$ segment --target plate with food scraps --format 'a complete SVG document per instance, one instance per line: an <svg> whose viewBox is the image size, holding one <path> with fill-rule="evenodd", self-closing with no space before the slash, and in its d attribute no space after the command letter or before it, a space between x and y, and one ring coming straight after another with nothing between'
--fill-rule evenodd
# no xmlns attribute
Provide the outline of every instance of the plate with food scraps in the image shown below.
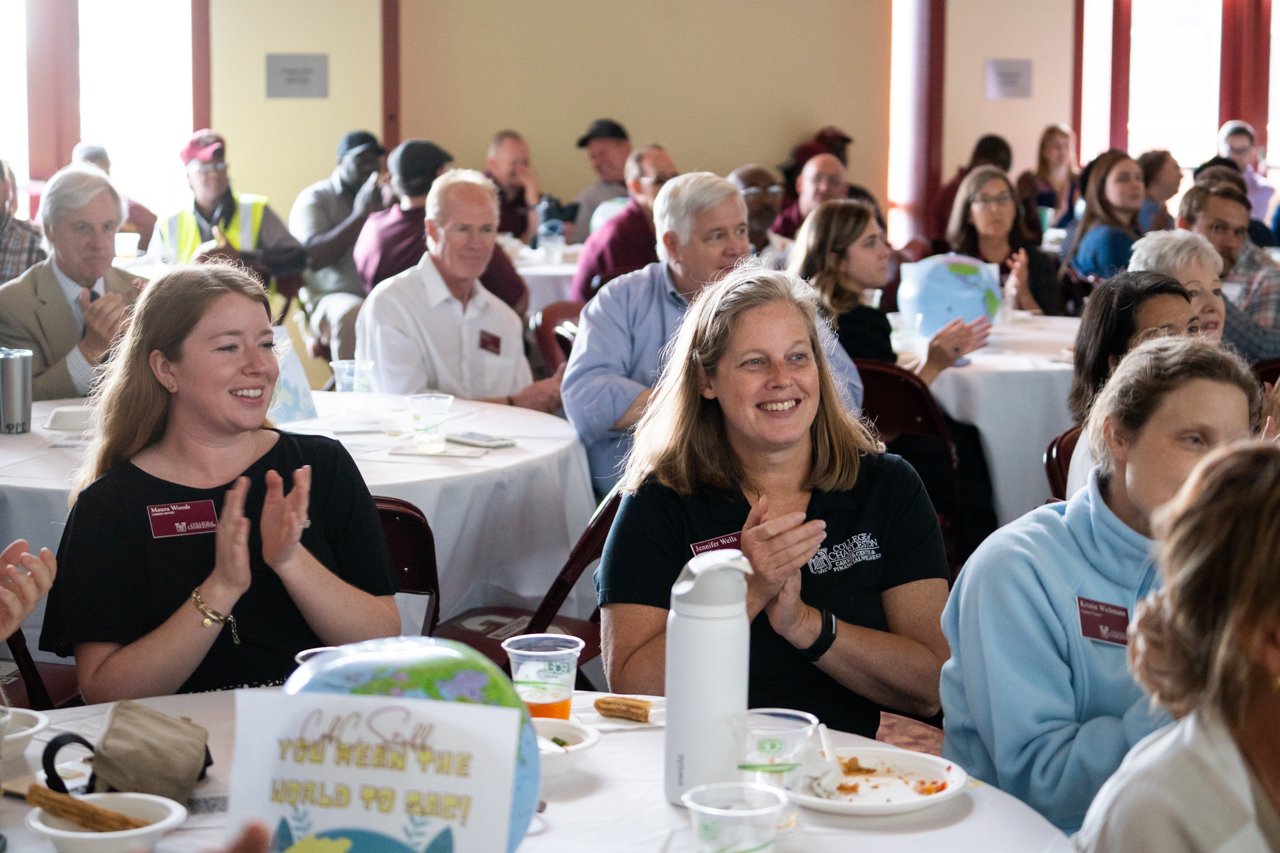
<svg viewBox="0 0 1280 853"><path fill-rule="evenodd" d="M969 780L966 771L955 763L932 755L893 748L871 748L848 747L835 749L844 774L839 778L816 777L790 793L798 804L810 809L838 814L868 816L900 814L937 805L961 794Z"/></svg>

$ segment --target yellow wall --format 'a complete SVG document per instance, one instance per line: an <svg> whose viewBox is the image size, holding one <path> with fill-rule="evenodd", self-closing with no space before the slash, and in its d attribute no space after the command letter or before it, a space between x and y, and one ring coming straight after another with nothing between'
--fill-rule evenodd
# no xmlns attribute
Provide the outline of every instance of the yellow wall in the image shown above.
<svg viewBox="0 0 1280 853"><path fill-rule="evenodd" d="M668 147L681 170L707 169L723 174L751 160L773 166L785 158L790 148L827 124L839 125L857 139L850 151L850 176L883 198L887 164L890 4L881 0L648 0L545 0L539 4L478 0L405 0L402 4L402 135L431 138L453 154L458 165L483 168L487 140L498 128L517 128L530 143L534 165L547 191L569 200L595 178L583 152L573 147L577 137L595 117L609 116L626 125L634 142L658 141Z"/></svg>
<svg viewBox="0 0 1280 853"><path fill-rule="evenodd" d="M1014 156L1013 174L1035 166L1039 136L1045 125L1057 122L1070 124L1071 114L1073 19L1074 0L948 0L946 11L946 42L942 179L949 179L958 167L968 162L975 141L985 133L999 133L1010 142ZM984 69L986 59L1030 59L1032 63L1032 98L985 100Z"/></svg>
<svg viewBox="0 0 1280 853"><path fill-rule="evenodd" d="M286 220L294 199L302 188L328 175L336 163L336 145L346 131L364 128L380 135L382 116L381 77L381 21L379 0L212 0L210 5L212 96L212 124L225 135L231 182L236 190L268 194L275 210ZM265 62L267 53L323 53L329 55L329 97L322 99L267 99Z"/></svg>

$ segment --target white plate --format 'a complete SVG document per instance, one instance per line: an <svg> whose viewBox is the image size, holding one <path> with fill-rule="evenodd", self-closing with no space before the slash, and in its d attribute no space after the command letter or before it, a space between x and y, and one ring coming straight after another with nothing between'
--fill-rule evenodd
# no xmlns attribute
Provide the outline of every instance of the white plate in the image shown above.
<svg viewBox="0 0 1280 853"><path fill-rule="evenodd" d="M861 766L876 769L874 774L845 777L849 783L857 782L859 790L840 799L830 799L815 795L807 781L800 790L790 792L793 799L800 805L810 809L837 814L868 816L899 814L935 806L961 794L968 782L967 772L955 763L932 755L893 748L866 748L851 747L835 749L840 758L857 757ZM924 780L946 780L946 789L933 794L919 794L912 785Z"/></svg>
<svg viewBox="0 0 1280 853"><path fill-rule="evenodd" d="M55 408L49 415L44 428L53 431L78 432L86 430L91 426L94 407L85 405L77 406L63 406Z"/></svg>

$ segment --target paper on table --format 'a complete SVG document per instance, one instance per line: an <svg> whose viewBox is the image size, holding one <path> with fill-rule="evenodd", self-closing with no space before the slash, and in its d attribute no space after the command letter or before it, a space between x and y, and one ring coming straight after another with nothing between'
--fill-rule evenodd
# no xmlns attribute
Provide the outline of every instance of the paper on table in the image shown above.
<svg viewBox="0 0 1280 853"><path fill-rule="evenodd" d="M388 452L393 455L424 456L435 457L476 458L484 456L488 451L483 448L464 446L455 446L447 445L439 451L424 451L411 444L407 444L392 448Z"/></svg>

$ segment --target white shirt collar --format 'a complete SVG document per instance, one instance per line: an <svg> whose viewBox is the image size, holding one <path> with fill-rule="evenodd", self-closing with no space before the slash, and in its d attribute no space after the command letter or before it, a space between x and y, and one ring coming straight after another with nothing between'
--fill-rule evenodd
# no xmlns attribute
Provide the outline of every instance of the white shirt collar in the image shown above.
<svg viewBox="0 0 1280 853"><path fill-rule="evenodd" d="M419 262L429 306L434 308L447 301L451 300L460 305L461 303L449 289L435 264L431 254L427 251ZM485 310L487 303L484 297L488 293L478 281L473 282L471 295L466 304L469 311L474 304L477 310Z"/></svg>
<svg viewBox="0 0 1280 853"><path fill-rule="evenodd" d="M59 267L55 255L52 260L51 269L69 304L73 304L78 307L81 293L86 289L68 277ZM105 295L105 277L99 277L94 283L90 290L100 296Z"/></svg>

